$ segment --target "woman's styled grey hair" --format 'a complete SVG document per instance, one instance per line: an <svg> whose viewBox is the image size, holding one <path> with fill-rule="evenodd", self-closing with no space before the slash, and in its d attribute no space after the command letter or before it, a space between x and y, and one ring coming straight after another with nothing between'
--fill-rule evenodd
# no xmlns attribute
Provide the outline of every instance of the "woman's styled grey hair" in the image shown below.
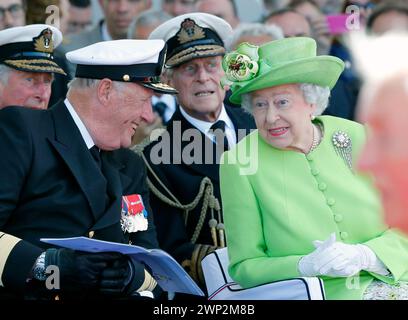
<svg viewBox="0 0 408 320"><path fill-rule="evenodd" d="M321 115L327 107L328 105L330 95L330 91L329 87L323 87L318 85L307 83L300 83L299 86L303 94L304 98L307 103L316 105L316 109L313 114L316 116ZM247 111L252 114L252 101L250 92L242 95L242 101L241 106Z"/></svg>
<svg viewBox="0 0 408 320"><path fill-rule="evenodd" d="M230 51L234 50L239 43L239 39L244 36L267 36L271 37L271 41L276 40L283 39L284 35L281 28L273 24L267 25L259 23L240 23L235 29L226 46L227 50Z"/></svg>

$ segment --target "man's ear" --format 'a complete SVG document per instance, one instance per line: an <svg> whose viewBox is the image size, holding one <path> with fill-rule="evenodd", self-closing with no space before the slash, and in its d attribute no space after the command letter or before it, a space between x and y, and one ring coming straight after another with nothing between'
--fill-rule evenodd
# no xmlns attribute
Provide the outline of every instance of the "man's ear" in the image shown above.
<svg viewBox="0 0 408 320"><path fill-rule="evenodd" d="M98 98L102 105L107 105L112 97L112 95L114 91L113 84L112 80L105 78L101 80L100 81L97 88Z"/></svg>

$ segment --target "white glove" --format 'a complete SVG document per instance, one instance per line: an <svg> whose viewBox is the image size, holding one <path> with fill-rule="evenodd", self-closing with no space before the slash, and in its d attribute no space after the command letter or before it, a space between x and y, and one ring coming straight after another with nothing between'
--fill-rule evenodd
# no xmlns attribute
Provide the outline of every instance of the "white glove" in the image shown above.
<svg viewBox="0 0 408 320"><path fill-rule="evenodd" d="M365 270L385 275L389 273L384 265L370 248L364 245L358 244L345 244L341 242L336 242L336 237L334 233L325 241L314 241L313 243L317 249L310 254L302 258L299 262L299 270L302 275L307 276L323 275L335 277L346 277L354 275L358 273L362 270Z"/></svg>
<svg viewBox="0 0 408 320"><path fill-rule="evenodd" d="M301 258L298 264L298 268L299 272L302 276L310 276L325 275L340 276L337 271L335 275L328 272L333 270L331 262L335 263L336 267L341 267L345 264L344 257L340 255L340 252L334 251L330 251L330 247L336 243L336 237L334 232L329 237L329 238L324 241L314 241L313 243L316 248L313 252ZM328 264L329 269L325 268ZM326 250L329 250L327 253Z"/></svg>

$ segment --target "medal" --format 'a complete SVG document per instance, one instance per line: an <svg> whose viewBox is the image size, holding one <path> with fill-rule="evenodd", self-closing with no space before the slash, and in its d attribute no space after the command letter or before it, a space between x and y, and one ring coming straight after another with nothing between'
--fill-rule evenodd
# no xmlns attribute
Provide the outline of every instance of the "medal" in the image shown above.
<svg viewBox="0 0 408 320"><path fill-rule="evenodd" d="M143 203L141 195L137 194L122 196L122 202L121 219L120 221L122 230L125 232L131 233L139 231L145 231L148 227L147 212Z"/></svg>

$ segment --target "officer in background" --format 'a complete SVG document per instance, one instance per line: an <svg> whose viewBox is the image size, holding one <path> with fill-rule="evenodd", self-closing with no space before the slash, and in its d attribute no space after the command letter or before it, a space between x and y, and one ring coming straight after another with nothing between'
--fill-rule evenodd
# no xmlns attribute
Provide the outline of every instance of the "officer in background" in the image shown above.
<svg viewBox="0 0 408 320"><path fill-rule="evenodd" d="M165 54L165 43L160 40L118 40L99 43L67 53L67 59L78 65L75 77L70 84L66 100L47 110L36 110L18 107L7 107L0 110L0 245L0 297L53 298L57 293L61 298L129 297L141 292L154 290L156 283L144 266L117 253L87 253L66 249L51 248L40 241L41 238L60 238L82 236L121 243L131 243L148 248L157 247L156 234L149 206L148 191L145 185L145 169L139 157L128 149L135 130L142 120L149 121L152 116L150 100L154 90L169 93L175 92L169 86L152 81L160 74ZM45 285L45 269L51 265L59 268L60 290L48 290ZM53 39L44 36L38 40L42 46L53 46Z"/></svg>
<svg viewBox="0 0 408 320"><path fill-rule="evenodd" d="M201 259L215 248L225 246L225 236L223 232L223 223L219 185L219 156L224 150L232 147L250 131L255 125L252 117L240 108L224 105L225 90L220 86L220 80L224 73L221 65L222 57L225 53L225 41L231 36L232 28L225 20L206 13L192 13L175 17L156 28L150 35L149 39L162 39L167 42L168 48L164 74L169 84L179 92L177 98L179 106L167 126L167 130L158 141L153 142L143 151L150 168L148 172L151 183L151 203L155 218L160 246L171 254L189 271L191 276L204 287L204 281L201 266ZM193 144L198 148L192 151Z"/></svg>
<svg viewBox="0 0 408 320"><path fill-rule="evenodd" d="M54 74L65 75L64 71L55 61L53 56L54 50L62 42L62 34L56 27L41 24L10 28L0 31L0 109L10 105L16 105L38 109L47 109L52 90L52 85Z"/></svg>

